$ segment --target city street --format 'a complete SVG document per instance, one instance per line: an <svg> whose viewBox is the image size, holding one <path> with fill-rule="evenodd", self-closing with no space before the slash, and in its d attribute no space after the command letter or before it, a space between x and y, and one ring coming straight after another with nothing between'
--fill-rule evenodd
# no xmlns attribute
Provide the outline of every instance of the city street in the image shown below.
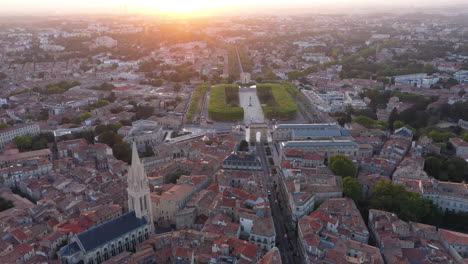
<svg viewBox="0 0 468 264"><path fill-rule="evenodd" d="M263 173L268 189L270 193L269 198L272 215L275 227L277 246L279 248L281 255L283 264L302 264L302 259L296 254L300 252L298 246L298 240L297 236L288 223L290 222L289 215L283 212L284 208L280 208L279 203L285 203L285 199L277 193L276 183L278 183L278 176L270 176L270 166L268 162L263 143L256 143L256 152L262 163L263 169ZM269 145L272 152L275 151L273 145Z"/></svg>

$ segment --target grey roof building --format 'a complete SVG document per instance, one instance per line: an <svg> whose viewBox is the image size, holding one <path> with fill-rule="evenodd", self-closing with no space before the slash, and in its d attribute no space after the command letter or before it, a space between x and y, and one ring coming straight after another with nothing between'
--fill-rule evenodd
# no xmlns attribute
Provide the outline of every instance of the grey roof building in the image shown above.
<svg viewBox="0 0 468 264"><path fill-rule="evenodd" d="M246 170L261 170L262 166L262 165L259 159L253 154L241 154L233 153L224 159L222 166L225 169Z"/></svg>
<svg viewBox="0 0 468 264"><path fill-rule="evenodd" d="M338 154L342 154L350 156L356 156L359 149L359 145L352 140L347 139L345 140L315 140L295 141L291 141L281 142L280 147L284 150L291 149L306 152L322 153L326 156L332 156Z"/></svg>
<svg viewBox="0 0 468 264"><path fill-rule="evenodd" d="M100 263L124 251L134 249L135 245L144 241L149 237L150 229L146 218L137 218L134 212L130 212L81 233L75 235L73 239L74 241L61 249L58 253L62 263L77 263L81 261L84 263Z"/></svg>
<svg viewBox="0 0 468 264"><path fill-rule="evenodd" d="M335 123L326 123L322 124L279 124L274 126L273 139L278 141L299 140L328 139L349 139L350 135L349 130L342 127Z"/></svg>

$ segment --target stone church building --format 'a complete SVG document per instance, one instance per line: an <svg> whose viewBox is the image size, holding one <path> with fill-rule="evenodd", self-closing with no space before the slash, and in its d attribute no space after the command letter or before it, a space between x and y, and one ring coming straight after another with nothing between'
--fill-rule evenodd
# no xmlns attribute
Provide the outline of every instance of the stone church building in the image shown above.
<svg viewBox="0 0 468 264"><path fill-rule="evenodd" d="M74 263L93 264L99 264L124 251L134 250L136 245L147 240L154 230L153 217L148 180L144 167L139 158L137 149L135 143L133 143L132 150L132 164L129 170L127 179L128 183L128 204L129 212L107 222L101 224L81 233L77 234L72 238L70 243L61 249L58 253L59 258L62 263L70 264Z"/></svg>

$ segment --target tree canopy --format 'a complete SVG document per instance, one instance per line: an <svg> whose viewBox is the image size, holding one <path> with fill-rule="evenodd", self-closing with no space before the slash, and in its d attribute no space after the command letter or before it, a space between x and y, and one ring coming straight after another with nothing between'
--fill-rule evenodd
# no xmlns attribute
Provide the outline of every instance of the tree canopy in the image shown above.
<svg viewBox="0 0 468 264"><path fill-rule="evenodd" d="M426 156L424 169L429 175L443 181L460 182L464 181L467 182L468 180L468 163L463 159L456 157L450 157L446 158L440 155L432 153Z"/></svg>
<svg viewBox="0 0 468 264"><path fill-rule="evenodd" d="M422 199L417 193L406 191L404 185L398 184L394 185L391 181L379 181L372 190L372 194L369 203L371 208L392 212L397 214L402 220L418 222L427 221L434 218L434 214L439 212L436 206L432 202L431 200Z"/></svg>
<svg viewBox="0 0 468 264"><path fill-rule="evenodd" d="M25 151L30 150L32 143L32 139L28 136L18 136L14 138L13 142L20 151Z"/></svg>
<svg viewBox="0 0 468 264"><path fill-rule="evenodd" d="M340 154L330 157L329 164L330 169L337 175L339 176L346 177L355 177L356 173L356 167L352 160L347 157L347 156Z"/></svg>
<svg viewBox="0 0 468 264"><path fill-rule="evenodd" d="M131 162L132 156L132 152L131 148L129 144L125 142L121 142L112 146L113 153L116 158L123 161L128 163L129 165Z"/></svg>
<svg viewBox="0 0 468 264"><path fill-rule="evenodd" d="M360 182L355 178L348 176L343 179L343 195L352 199L356 202L359 202L363 200L362 187Z"/></svg>
<svg viewBox="0 0 468 264"><path fill-rule="evenodd" d="M369 129L376 129L385 130L388 128L388 124L382 121L375 120L369 117L360 115L362 116L355 117L353 121Z"/></svg>
<svg viewBox="0 0 468 264"><path fill-rule="evenodd" d="M0 212L8 209L13 207L14 205L12 201L4 199L5 198L0 197Z"/></svg>

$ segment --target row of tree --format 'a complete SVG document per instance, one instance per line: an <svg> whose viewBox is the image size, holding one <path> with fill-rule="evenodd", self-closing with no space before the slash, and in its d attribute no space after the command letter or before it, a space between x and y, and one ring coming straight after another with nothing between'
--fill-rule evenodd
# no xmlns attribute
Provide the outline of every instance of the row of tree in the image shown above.
<svg viewBox="0 0 468 264"><path fill-rule="evenodd" d="M463 232L468 231L468 227L465 222L468 222L468 213L463 213L443 212L430 200L424 199L417 193L407 191L404 185L400 184L394 184L390 181L383 180L377 183L372 189L370 197L364 197L363 192L362 185L356 177L356 167L352 161L346 156L340 154L330 157L328 164L331 170L337 175L343 177L343 194L355 201L362 214L364 219L367 219L369 209L376 209L396 213L403 221L410 221L419 222L456 230ZM449 164L447 167L454 167L450 169L459 171L459 175L463 174L463 177L467 177L468 167L456 167L460 165Z"/></svg>
<svg viewBox="0 0 468 264"><path fill-rule="evenodd" d="M34 137L28 136L18 136L14 138L13 142L15 145L21 152L28 151L36 150L45 149L49 147L48 144L54 142L54 135L51 133L42 133Z"/></svg>

